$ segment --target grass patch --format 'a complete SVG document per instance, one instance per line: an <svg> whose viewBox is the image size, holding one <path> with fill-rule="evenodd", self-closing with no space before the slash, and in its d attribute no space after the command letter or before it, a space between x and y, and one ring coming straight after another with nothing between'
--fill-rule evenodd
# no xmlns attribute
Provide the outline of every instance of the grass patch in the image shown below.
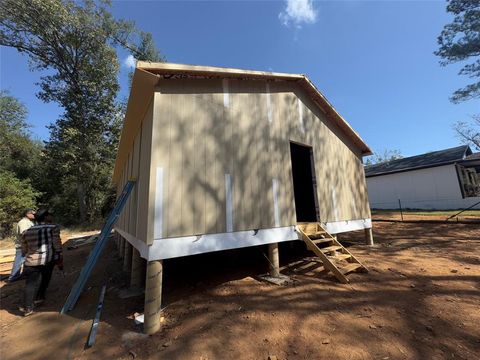
<svg viewBox="0 0 480 360"><path fill-rule="evenodd" d="M406 215L431 216L451 216L456 214L461 210L412 210L408 209L403 211L403 214ZM372 210L372 215L395 215L400 214L400 210ZM468 210L462 213L458 216L465 217L467 216L472 217L480 217L480 210Z"/></svg>

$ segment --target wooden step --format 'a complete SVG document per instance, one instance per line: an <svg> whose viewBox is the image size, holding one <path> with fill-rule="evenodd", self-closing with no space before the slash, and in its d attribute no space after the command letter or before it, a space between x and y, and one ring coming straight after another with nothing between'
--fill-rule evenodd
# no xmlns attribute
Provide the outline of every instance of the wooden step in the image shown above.
<svg viewBox="0 0 480 360"><path fill-rule="evenodd" d="M338 253L337 254L332 256L328 255L326 256L330 259L335 260L344 260L348 259L352 257L350 254L346 254Z"/></svg>
<svg viewBox="0 0 480 360"><path fill-rule="evenodd" d="M350 263L344 267L340 268L340 271L345 275L351 272L355 271L360 268L362 268L362 264L356 263Z"/></svg>
<svg viewBox="0 0 480 360"><path fill-rule="evenodd" d="M300 230L307 234L310 233L316 233L318 230L318 224L316 223L300 223L296 225L299 227Z"/></svg>
<svg viewBox="0 0 480 360"><path fill-rule="evenodd" d="M334 252L334 251L342 249L342 247L340 246L335 245L327 247L324 248L320 248L320 251L323 253L327 253Z"/></svg>
<svg viewBox="0 0 480 360"><path fill-rule="evenodd" d="M311 241L315 244L329 243L333 241L332 239L327 238L325 239L317 239Z"/></svg>
<svg viewBox="0 0 480 360"><path fill-rule="evenodd" d="M320 262L310 262L303 265L292 269L293 272L297 273L310 272L315 270L319 268L323 268L323 264Z"/></svg>
<svg viewBox="0 0 480 360"><path fill-rule="evenodd" d="M322 237L325 238L327 237L327 233L323 231L317 231L310 233L305 233L312 239L314 239Z"/></svg>
<svg viewBox="0 0 480 360"><path fill-rule="evenodd" d="M364 272L368 272L367 268L337 240L319 223L298 223L297 228L302 240L306 243L308 249L312 251L317 256L325 271L329 271L342 283L350 283L345 274L358 270ZM301 268L308 271L309 265L304 263ZM341 263L345 259L348 263ZM325 246L323 248L319 246ZM342 265L346 266L340 267ZM315 266L310 267L315 268Z"/></svg>

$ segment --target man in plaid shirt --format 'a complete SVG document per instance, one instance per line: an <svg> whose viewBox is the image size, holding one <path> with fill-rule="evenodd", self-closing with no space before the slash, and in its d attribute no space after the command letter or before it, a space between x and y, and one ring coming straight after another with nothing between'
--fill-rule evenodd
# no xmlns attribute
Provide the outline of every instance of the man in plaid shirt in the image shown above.
<svg viewBox="0 0 480 360"><path fill-rule="evenodd" d="M34 305L40 305L45 300L45 293L49 284L55 264L62 270L63 268L63 259L62 246L60 238L60 230L59 226L53 223L53 214L44 209L37 212L36 217L38 225L31 227L23 233L22 242L22 252L25 257L24 270L26 277L26 285L24 295L24 307L20 309L23 310L25 316L32 314Z"/></svg>

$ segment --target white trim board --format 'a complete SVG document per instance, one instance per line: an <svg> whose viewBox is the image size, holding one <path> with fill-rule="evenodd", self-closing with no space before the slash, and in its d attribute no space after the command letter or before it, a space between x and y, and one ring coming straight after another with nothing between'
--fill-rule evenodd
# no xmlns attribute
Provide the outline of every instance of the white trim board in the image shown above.
<svg viewBox="0 0 480 360"><path fill-rule="evenodd" d="M146 243L132 235L116 227L115 226L114 231L115 231L133 246L133 247L139 251L141 257L147 259L148 259L149 247Z"/></svg>
<svg viewBox="0 0 480 360"><path fill-rule="evenodd" d="M139 239L117 228L114 229L140 252L141 257L150 261L180 257L204 253L275 243L287 241L300 240L299 234L297 233L295 224L291 226L254 230L199 235L159 239L155 239L152 245L149 246ZM325 223L323 224L330 233L334 234L338 233L371 228L371 219L362 219L360 220L342 221Z"/></svg>
<svg viewBox="0 0 480 360"><path fill-rule="evenodd" d="M168 238L155 240L149 250L149 260L158 260L198 254L260 245L294 240L298 240L298 235L294 226L275 228L243 231L224 233L210 234L172 238Z"/></svg>
<svg viewBox="0 0 480 360"><path fill-rule="evenodd" d="M345 232L360 230L368 228L372 228L372 223L370 218L365 218L367 219L354 220L336 221L334 222L322 223L325 228L329 233L334 234Z"/></svg>

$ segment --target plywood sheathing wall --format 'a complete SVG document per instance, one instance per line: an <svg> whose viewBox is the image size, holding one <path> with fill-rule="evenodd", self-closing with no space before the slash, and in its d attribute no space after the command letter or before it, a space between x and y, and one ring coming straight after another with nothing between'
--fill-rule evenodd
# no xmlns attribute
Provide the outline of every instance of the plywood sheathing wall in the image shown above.
<svg viewBox="0 0 480 360"><path fill-rule="evenodd" d="M120 229L128 233L141 240L146 242L148 237L152 237L153 218L153 214L149 207L152 202L154 188L151 185L151 159L152 147L153 125L153 97L151 103L146 107L146 111L140 126L137 131L132 144L128 153L127 160L121 175L117 190L117 194L119 194L129 179L136 179L136 184L120 215L119 219L116 226Z"/></svg>
<svg viewBox="0 0 480 360"><path fill-rule="evenodd" d="M149 239L197 234L226 232L227 216L225 178L227 173L232 178L233 231L291 225L296 224L289 147L289 140L312 146L314 151L321 221L335 221L368 218L370 214L360 151L351 141L313 102L303 89L291 82L277 82L234 80L223 81L219 79L179 79L159 81L154 103L152 157L149 185L156 184L156 169L161 168L163 177L161 234L154 234L150 225L150 234L138 233L139 239ZM273 192L273 180L277 182L278 215L280 224L275 223ZM147 217L153 222L155 191L150 191L150 210Z"/></svg>

